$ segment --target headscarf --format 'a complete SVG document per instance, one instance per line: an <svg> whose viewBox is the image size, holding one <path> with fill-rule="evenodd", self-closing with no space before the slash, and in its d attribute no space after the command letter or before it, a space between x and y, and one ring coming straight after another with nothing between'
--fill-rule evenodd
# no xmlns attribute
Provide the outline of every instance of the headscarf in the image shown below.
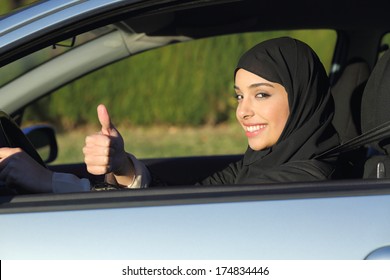
<svg viewBox="0 0 390 280"><path fill-rule="evenodd" d="M287 91L290 114L283 132L275 145L269 148L259 151L255 151L248 147L243 160L243 166L254 165L259 170L280 166L287 162L313 159L325 151L339 144L339 138L331 123L334 112L334 105L329 86L329 81L325 70L317 55L307 44L295 39L284 37L262 42L255 46L244 54L239 60L236 71L241 68L272 82L281 84ZM246 176L249 174L242 174L238 177ZM250 170L244 173L252 173Z"/></svg>

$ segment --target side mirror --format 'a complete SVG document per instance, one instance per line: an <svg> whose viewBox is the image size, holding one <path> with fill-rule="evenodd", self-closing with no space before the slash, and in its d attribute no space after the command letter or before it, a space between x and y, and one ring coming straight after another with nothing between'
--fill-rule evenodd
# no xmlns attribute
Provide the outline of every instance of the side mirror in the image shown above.
<svg viewBox="0 0 390 280"><path fill-rule="evenodd" d="M50 163L54 161L57 157L58 153L58 148L54 129L50 126L46 125L35 125L23 129L22 128L23 132L30 141L37 151L45 163Z"/></svg>

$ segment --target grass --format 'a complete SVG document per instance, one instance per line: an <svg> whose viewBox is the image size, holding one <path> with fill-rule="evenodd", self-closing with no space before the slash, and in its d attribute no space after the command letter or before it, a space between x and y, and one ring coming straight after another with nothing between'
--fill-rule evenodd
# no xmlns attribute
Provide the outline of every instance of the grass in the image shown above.
<svg viewBox="0 0 390 280"><path fill-rule="evenodd" d="M208 155L231 154L236 154L243 153L247 146L247 141L242 130L236 123L213 126L189 127L160 126L150 127L120 127L119 130L125 140L126 151L130 152L139 158L169 157L174 156ZM82 147L86 136L99 130L99 128L90 126L77 129L70 132L57 134L57 138L59 147L59 155L54 164L70 163L83 161Z"/></svg>

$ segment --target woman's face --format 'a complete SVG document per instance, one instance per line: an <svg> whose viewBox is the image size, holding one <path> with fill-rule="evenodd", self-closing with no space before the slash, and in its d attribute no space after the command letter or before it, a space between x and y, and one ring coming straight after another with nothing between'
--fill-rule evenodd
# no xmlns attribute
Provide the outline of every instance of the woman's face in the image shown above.
<svg viewBox="0 0 390 280"><path fill-rule="evenodd" d="M248 144L254 150L261 150L273 146L278 140L286 124L289 114L289 108L287 92L281 84L271 82L243 69L239 69L236 73L235 80L235 87L238 103L236 114L237 119L243 128L248 138Z"/></svg>

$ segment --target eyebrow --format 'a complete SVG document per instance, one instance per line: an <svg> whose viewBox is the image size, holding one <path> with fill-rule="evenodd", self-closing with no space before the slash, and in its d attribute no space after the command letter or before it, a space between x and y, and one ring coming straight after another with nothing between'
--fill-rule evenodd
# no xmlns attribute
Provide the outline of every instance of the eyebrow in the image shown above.
<svg viewBox="0 0 390 280"><path fill-rule="evenodd" d="M252 84L248 87L251 88L256 88L262 86L266 86L274 88L274 86L272 84L268 83L254 83L256 84ZM239 89L239 87L235 85L234 84L234 89Z"/></svg>

